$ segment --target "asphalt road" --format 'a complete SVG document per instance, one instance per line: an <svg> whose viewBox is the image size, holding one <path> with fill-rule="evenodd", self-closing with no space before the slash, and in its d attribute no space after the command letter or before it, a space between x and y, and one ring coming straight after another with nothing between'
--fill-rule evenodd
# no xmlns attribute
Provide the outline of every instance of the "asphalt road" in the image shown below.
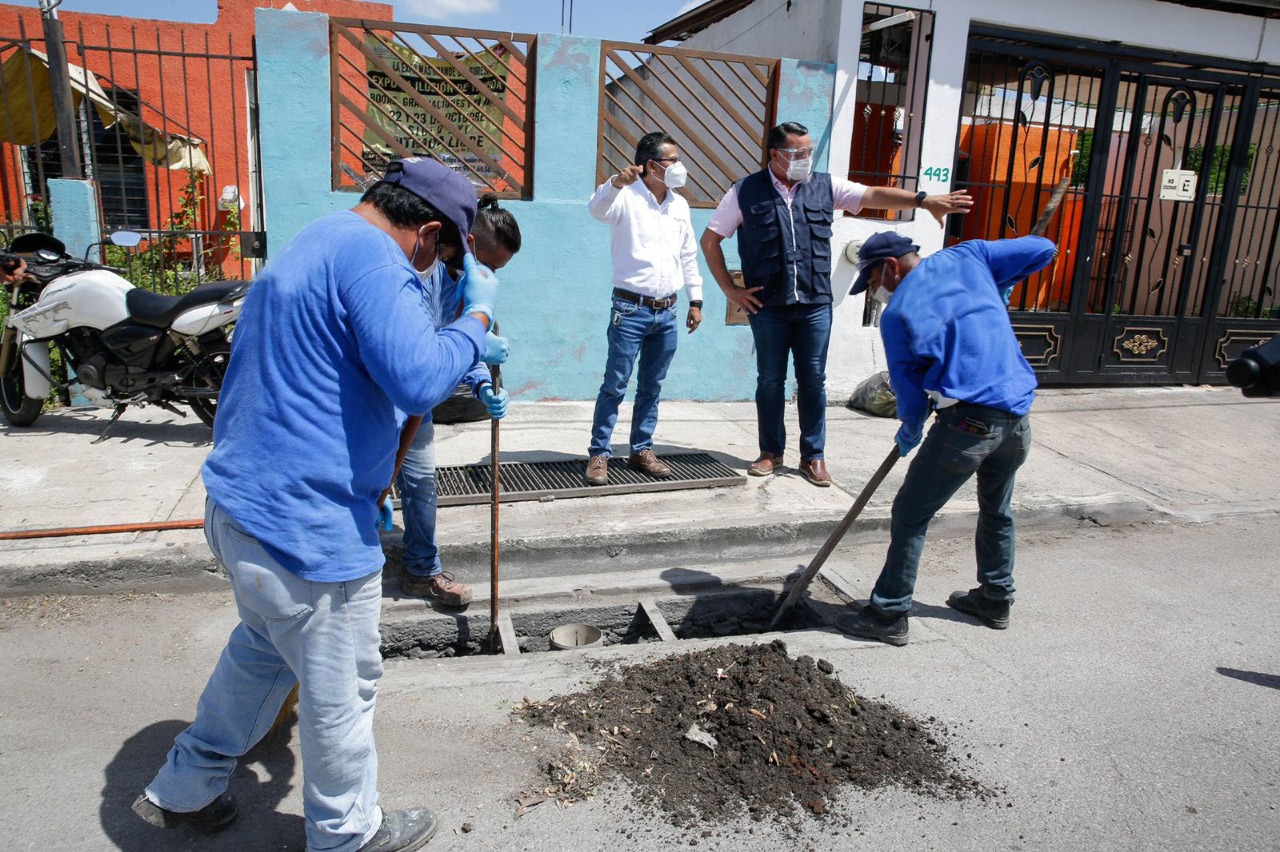
<svg viewBox="0 0 1280 852"><path fill-rule="evenodd" d="M639 807L625 790L605 789L595 800L563 810L546 803L517 818L516 797L538 785L539 759L553 743L510 718L513 702L562 694L601 677L597 662L635 662L672 650L670 646L616 647L594 652L390 663L380 687L377 726L384 805L426 804L438 810L443 828L427 849L534 850L666 849L677 846L730 850L942 849L1275 850L1280 840L1280 735L1280 584L1276 583L1277 520L1274 515L1201 524L1094 527L1028 534L1019 541L1019 599L1007 632L985 630L942 606L948 592L971 585L971 543L958 539L929 542L922 570L912 644L899 650L817 630L785 636L791 651L827 658L851 688L948 726L971 774L1005 792L994 804L924 800L902 791L846 792L835 805L838 818L779 829L745 821L690 832L673 829ZM231 779L243 816L229 831L212 839L152 829L136 820L127 807L163 759L173 735L185 724L235 615L228 593L13 598L0 601L0 830L5 849L246 850L303 848L298 741L265 749ZM869 589L883 552L879 542L840 551L832 567L852 586ZM716 643L683 642L680 651Z"/></svg>

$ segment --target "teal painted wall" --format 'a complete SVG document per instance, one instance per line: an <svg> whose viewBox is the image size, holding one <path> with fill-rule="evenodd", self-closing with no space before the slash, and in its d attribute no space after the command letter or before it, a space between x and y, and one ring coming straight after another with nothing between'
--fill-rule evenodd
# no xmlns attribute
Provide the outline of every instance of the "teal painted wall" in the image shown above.
<svg viewBox="0 0 1280 852"><path fill-rule="evenodd" d="M502 286L496 312L502 333L511 339L512 354L503 371L507 387L517 400L594 399L603 373L610 294L610 237L608 227L590 217L586 204L594 189L600 70L600 42L594 38L540 34L536 54L533 201L503 201L519 220L524 248L500 274ZM357 194L331 191L329 69L327 20L324 15L260 9L256 13L263 174L269 252L276 253L306 224L324 214L354 206ZM662 392L665 399L737 400L754 398L755 360L749 328L724 326L726 302L704 266L704 323L695 334L684 334ZM820 145L819 163L826 163L835 66L786 60L781 67L779 117L804 122ZM712 211L693 210L693 225L700 235ZM724 244L731 269L736 263L736 247L731 239ZM677 307L682 328L685 305Z"/></svg>
<svg viewBox="0 0 1280 852"><path fill-rule="evenodd" d="M63 179L49 179L50 210L55 237L63 242L72 257L83 257L87 248L102 239L98 211L96 188L93 181ZM93 259L99 259L96 253Z"/></svg>

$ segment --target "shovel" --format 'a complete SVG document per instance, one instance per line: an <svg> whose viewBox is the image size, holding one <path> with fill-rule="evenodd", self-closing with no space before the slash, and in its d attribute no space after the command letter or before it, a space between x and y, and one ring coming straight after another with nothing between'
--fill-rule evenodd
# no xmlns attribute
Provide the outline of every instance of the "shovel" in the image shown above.
<svg viewBox="0 0 1280 852"><path fill-rule="evenodd" d="M896 442L892 449L864 487L852 506L830 534L821 548L811 561L802 576L792 587L788 595L769 624L768 631L776 630L783 619L799 599L835 548L843 538L859 515L900 457L899 449Z"/></svg>

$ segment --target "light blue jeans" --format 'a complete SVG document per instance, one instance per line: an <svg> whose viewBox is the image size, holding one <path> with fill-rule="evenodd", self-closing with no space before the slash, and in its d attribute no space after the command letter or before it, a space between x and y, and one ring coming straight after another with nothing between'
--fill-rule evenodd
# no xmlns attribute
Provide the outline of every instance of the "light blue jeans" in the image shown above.
<svg viewBox="0 0 1280 852"><path fill-rule="evenodd" d="M378 764L372 729L377 683L383 671L380 650L381 571L347 582L326 583L306 581L279 565L259 543L210 500L206 502L205 534L213 553L228 572L241 622L232 632L198 704L195 721L177 737L166 762L145 792L163 809L185 812L201 809L224 792L238 759L268 732L293 684L299 683L299 731L304 773L303 786L307 849L352 852L368 841L380 826L382 816L377 789Z"/></svg>
<svg viewBox="0 0 1280 852"><path fill-rule="evenodd" d="M639 368L630 435L630 452L634 454L651 447L657 423L661 385L676 351L679 336L674 306L659 310L615 298L611 302L610 320L607 332L608 352L603 381L595 405L589 455L610 455L611 436L638 354Z"/></svg>
<svg viewBox="0 0 1280 852"><path fill-rule="evenodd" d="M429 577L442 573L442 566L435 538L438 500L433 423L429 418L421 423L405 457L397 480L401 501L401 507L404 529L403 542L404 546L403 567L410 574Z"/></svg>
<svg viewBox="0 0 1280 852"><path fill-rule="evenodd" d="M919 563L930 521L963 484L976 474L979 512L975 540L978 582L983 598L1013 601L1015 591L1014 580L1015 528L1011 500L1018 468L1027 460L1031 444L1030 418L988 407L960 403L937 411L935 421L910 464L891 511L891 541L884 566L871 595L871 605L884 613L900 614L910 612Z"/></svg>

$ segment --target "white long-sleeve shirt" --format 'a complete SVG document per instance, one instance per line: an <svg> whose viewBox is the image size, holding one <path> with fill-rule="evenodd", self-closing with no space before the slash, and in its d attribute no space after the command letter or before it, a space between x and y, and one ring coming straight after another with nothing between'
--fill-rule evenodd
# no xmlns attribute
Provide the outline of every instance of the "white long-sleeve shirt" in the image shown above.
<svg viewBox="0 0 1280 852"><path fill-rule="evenodd" d="M702 296L702 281L697 262L697 241L694 234L687 201L670 189L660 204L641 178L620 189L611 184L615 175L598 187L588 203L592 217L611 225L613 285L640 295L657 299L670 297L684 286L690 300L700 300Z"/></svg>

